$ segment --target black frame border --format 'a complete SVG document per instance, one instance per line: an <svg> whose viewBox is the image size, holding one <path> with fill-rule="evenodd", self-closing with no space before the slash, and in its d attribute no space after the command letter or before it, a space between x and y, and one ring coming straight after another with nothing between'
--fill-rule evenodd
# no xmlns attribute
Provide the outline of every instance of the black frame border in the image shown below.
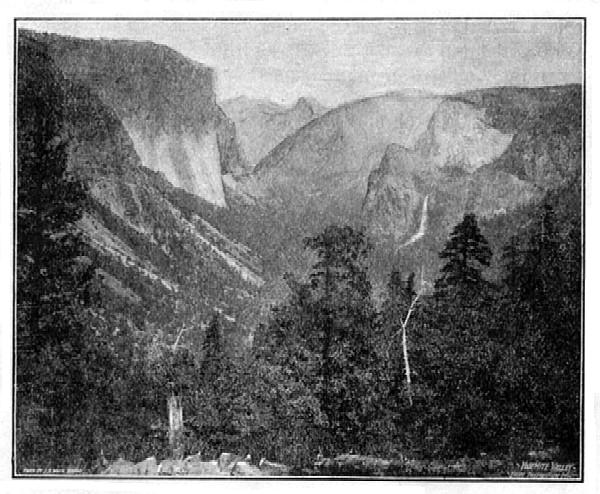
<svg viewBox="0 0 600 494"><path fill-rule="evenodd" d="M475 17L462 16L448 17L247 17L93 17L13 17L13 24L13 172L12 196L13 200L12 242L13 246L12 266L13 280L12 303L12 406L11 441L11 479L38 479L126 480L150 481L179 480L196 481L200 480L267 481L395 481L422 482L554 484L584 484L585 436L584 432L585 394L585 291L586 185L587 95L587 17L541 16ZM358 476L302 476L280 477L204 477L182 476L123 476L50 474L28 475L16 474L16 435L15 431L16 419L16 349L17 283L16 273L17 263L17 136L17 105L18 23L25 21L102 21L191 22L312 22L394 22L437 21L441 22L454 21L581 21L583 26L582 95L582 156L581 249L582 257L581 304L580 411L580 478L530 478L492 477L488 478L452 477L380 477Z"/></svg>

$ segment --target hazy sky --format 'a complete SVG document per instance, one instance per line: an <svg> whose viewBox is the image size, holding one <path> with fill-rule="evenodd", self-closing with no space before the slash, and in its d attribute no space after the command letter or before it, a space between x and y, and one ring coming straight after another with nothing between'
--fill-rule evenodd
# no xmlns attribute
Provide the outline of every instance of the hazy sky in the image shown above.
<svg viewBox="0 0 600 494"><path fill-rule="evenodd" d="M407 88L416 88L436 92L451 92L465 89L505 85L538 86L582 81L582 25L580 21L478 21L367 21L354 22L280 21L275 22L219 21L52 21L19 23L20 27L84 37L148 40L167 45L193 59L215 68L217 97L223 99L243 95L288 103L300 96L313 96L329 106L368 95Z"/></svg>

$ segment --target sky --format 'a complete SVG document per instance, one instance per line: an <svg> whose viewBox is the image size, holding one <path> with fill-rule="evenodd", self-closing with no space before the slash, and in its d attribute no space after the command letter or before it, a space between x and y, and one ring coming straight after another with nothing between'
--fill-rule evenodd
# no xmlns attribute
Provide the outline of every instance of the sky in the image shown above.
<svg viewBox="0 0 600 494"><path fill-rule="evenodd" d="M54 21L20 22L18 27L88 38L147 40L170 46L190 58L215 68L217 100L241 96L271 100L278 103L291 104L300 96L312 96L329 107L358 98L396 90L416 89L445 94L468 89L508 85L525 86L555 85L582 81L582 21L537 20L405 21L125 21L97 21Z"/></svg>

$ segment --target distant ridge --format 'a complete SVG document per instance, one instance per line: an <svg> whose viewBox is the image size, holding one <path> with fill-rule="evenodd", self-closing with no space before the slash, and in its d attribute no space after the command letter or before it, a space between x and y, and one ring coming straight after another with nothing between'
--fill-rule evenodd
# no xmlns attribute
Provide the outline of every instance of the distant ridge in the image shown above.
<svg viewBox="0 0 600 494"><path fill-rule="evenodd" d="M286 106L263 99L255 99L244 96L223 101L219 103L225 112L235 123L242 148L250 164L255 165L280 142L307 123L324 113L327 109L314 98L306 97L300 97L294 104Z"/></svg>

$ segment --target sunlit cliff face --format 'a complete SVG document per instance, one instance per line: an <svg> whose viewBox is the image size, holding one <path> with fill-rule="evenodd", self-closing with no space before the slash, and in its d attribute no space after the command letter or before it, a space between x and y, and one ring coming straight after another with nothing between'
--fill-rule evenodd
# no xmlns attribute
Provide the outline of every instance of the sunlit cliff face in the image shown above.
<svg viewBox="0 0 600 494"><path fill-rule="evenodd" d="M197 195L208 202L220 206L226 206L221 177L222 173L235 172L244 166L235 134L235 127L216 103L214 88L214 74L212 69L189 59L169 48L151 43L138 43L126 41L97 41L41 35L40 39L48 39L51 56L66 77L89 88L113 111L125 127L144 166L162 173L175 186Z"/></svg>

